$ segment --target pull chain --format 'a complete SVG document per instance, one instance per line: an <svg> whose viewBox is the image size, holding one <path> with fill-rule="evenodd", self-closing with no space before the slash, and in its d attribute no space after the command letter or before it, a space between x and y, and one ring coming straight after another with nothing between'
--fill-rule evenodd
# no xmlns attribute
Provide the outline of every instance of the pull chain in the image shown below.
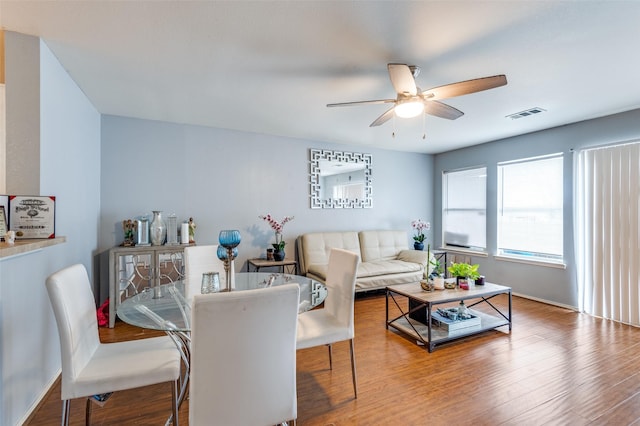
<svg viewBox="0 0 640 426"><path fill-rule="evenodd" d="M393 125L392 138L395 138L396 132L396 117L394 112L393 119Z"/></svg>

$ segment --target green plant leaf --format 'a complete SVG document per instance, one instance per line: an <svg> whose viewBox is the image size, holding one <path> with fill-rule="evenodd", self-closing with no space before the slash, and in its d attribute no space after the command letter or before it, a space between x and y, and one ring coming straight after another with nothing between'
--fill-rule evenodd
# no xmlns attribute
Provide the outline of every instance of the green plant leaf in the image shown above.
<svg viewBox="0 0 640 426"><path fill-rule="evenodd" d="M447 269L451 275L458 277L462 277L475 279L480 276L478 271L479 265L477 264L472 265L465 263L452 263Z"/></svg>

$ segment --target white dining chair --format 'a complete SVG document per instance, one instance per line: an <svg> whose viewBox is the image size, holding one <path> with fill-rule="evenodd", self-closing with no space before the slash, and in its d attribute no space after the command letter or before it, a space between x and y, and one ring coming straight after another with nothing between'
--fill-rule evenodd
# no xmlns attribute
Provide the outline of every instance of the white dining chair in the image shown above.
<svg viewBox="0 0 640 426"><path fill-rule="evenodd" d="M171 382L173 424L178 426L178 381L180 373L180 353L170 337L160 337L105 344L100 342L97 322L95 301L86 269L82 264L76 264L54 273L47 278L46 285L59 332L62 365L61 398L63 402L62 425L69 425L70 399L87 397L86 412L86 423L89 424L91 412L91 396L167 382Z"/></svg>
<svg viewBox="0 0 640 426"><path fill-rule="evenodd" d="M184 280L185 288L185 299L190 300L195 294L200 294L200 290L202 281L202 274L209 272L218 272L220 276L220 282L222 286L226 280L224 264L217 256L217 251L218 245L203 245L201 246L189 246L184 248L184 262L185 272Z"/></svg>
<svg viewBox="0 0 640 426"><path fill-rule="evenodd" d="M340 249L332 249L330 253L326 280L327 294L323 308L301 313L298 318L297 349L302 349L324 345L328 345L330 366L332 370L332 343L349 340L351 357L352 377L355 398L357 398L357 384L354 339L355 334L354 325L354 310L355 288L357 269L360 262L359 254Z"/></svg>
<svg viewBox="0 0 640 426"><path fill-rule="evenodd" d="M273 425L296 420L297 414L296 375L296 330L300 288L294 283L252 290L195 295L192 310L190 399L189 404L189 422L193 425Z"/></svg>

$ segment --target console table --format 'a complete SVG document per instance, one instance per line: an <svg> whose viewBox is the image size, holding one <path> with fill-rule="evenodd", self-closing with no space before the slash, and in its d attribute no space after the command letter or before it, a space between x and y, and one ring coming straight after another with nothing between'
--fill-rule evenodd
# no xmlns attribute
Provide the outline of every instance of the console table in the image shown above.
<svg viewBox="0 0 640 426"><path fill-rule="evenodd" d="M109 249L109 328L114 328L117 309L123 299L133 296L146 288L151 288L156 293L162 291L161 284L178 281L184 277L183 260L183 251L189 244L181 245L143 246L134 246L130 247L120 246ZM156 294L158 298L162 294Z"/></svg>
<svg viewBox="0 0 640 426"><path fill-rule="evenodd" d="M386 328L391 327L417 339L418 343L426 346L429 352L433 351L436 346L453 340L491 330L504 326L508 326L510 332L512 328L512 296L510 287L489 283L482 286L476 286L468 290L454 289L437 290L432 292L423 291L419 283L410 283L386 287ZM447 304L455 306L455 302L470 300L471 304L467 305L471 314L480 318L479 324L450 331L444 328L434 325L433 311L435 306ZM491 302L493 298L502 294L508 295L508 312L504 312ZM391 300L399 310L401 315L389 319L389 304ZM471 308L485 303L492 313L488 314Z"/></svg>
<svg viewBox="0 0 640 426"><path fill-rule="evenodd" d="M281 261L261 259L259 257L254 259L248 259L247 271L251 272L250 266L253 266L255 272L259 272L261 267L281 267L282 273L297 274L297 262L292 259L285 259Z"/></svg>

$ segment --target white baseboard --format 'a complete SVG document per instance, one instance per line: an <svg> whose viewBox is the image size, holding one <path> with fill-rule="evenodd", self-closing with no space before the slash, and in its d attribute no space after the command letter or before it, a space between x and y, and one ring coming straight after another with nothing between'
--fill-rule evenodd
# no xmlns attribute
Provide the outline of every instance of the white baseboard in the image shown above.
<svg viewBox="0 0 640 426"><path fill-rule="evenodd" d="M53 377L50 381L44 388L40 395L29 408L19 423L17 423L21 425L26 423L26 422L38 407L43 400L61 375L61 368L56 371ZM62 408L62 400L61 403Z"/></svg>
<svg viewBox="0 0 640 426"><path fill-rule="evenodd" d="M563 304L535 297L514 292L512 295L531 300L563 308L575 311L575 312L579 312L579 309L577 307Z"/></svg>

